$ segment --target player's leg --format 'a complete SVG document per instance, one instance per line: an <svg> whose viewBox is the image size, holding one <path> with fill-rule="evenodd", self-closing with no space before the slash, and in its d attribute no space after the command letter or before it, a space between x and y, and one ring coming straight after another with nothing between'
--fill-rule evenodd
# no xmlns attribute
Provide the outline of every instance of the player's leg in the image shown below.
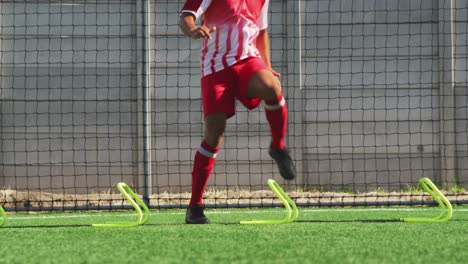
<svg viewBox="0 0 468 264"><path fill-rule="evenodd" d="M263 69L252 74L248 82L246 90L246 96L249 98L259 98L265 101L265 114L270 126L272 138L269 154L275 160L278 165L279 170L282 177L289 180L294 179L296 175L296 169L287 149L284 142L287 130L288 111L278 78L268 69Z"/></svg>
<svg viewBox="0 0 468 264"><path fill-rule="evenodd" d="M261 70L252 75L248 83L246 94L248 98L261 98L265 103L265 113L271 128L272 137L271 148L285 148L284 139L286 134L288 111L284 100L279 81L269 70Z"/></svg>
<svg viewBox="0 0 468 264"><path fill-rule="evenodd" d="M205 121L205 134L204 139L195 156L194 161L194 165L192 175L192 193L189 208L187 211L186 219L186 223L193 224L199 224L210 223L203 212L203 195L212 170L215 164L216 156L222 141L222 136L224 132L226 124L226 116L223 112L206 116Z"/></svg>
<svg viewBox="0 0 468 264"><path fill-rule="evenodd" d="M192 174L192 194L186 217L186 223L197 224L204 224L209 222L203 212L203 202L202 198L213 167L214 167L217 153L222 142L222 139L226 124L226 119L233 115L235 111L235 99L232 87L232 73L228 70L225 70L206 76L202 80L202 94L203 110L205 119L205 132L203 141L195 155Z"/></svg>

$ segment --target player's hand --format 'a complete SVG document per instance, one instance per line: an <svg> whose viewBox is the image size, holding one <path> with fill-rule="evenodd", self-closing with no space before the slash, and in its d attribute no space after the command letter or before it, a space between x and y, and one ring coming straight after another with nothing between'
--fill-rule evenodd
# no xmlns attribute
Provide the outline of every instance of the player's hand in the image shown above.
<svg viewBox="0 0 468 264"><path fill-rule="evenodd" d="M280 74L274 70L270 68L270 70L275 77L276 81L281 88L281 83L279 78L280 76Z"/></svg>
<svg viewBox="0 0 468 264"><path fill-rule="evenodd" d="M198 39L202 38L206 39L207 38L211 39L211 33L215 31L217 27L213 27L209 28L205 26L200 26L198 27L197 27L193 30L192 30L190 34L192 39Z"/></svg>
<svg viewBox="0 0 468 264"><path fill-rule="evenodd" d="M275 77L277 77L281 76L281 74L272 69L270 69L272 73Z"/></svg>

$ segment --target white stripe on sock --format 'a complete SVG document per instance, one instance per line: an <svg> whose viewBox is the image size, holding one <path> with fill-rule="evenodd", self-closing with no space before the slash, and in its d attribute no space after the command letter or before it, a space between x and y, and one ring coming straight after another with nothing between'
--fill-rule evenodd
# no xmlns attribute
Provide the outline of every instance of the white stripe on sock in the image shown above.
<svg viewBox="0 0 468 264"><path fill-rule="evenodd" d="M271 105L265 104L264 106L266 110L275 110L279 109L284 106L286 102L285 101L284 96L279 103L275 105Z"/></svg>
<svg viewBox="0 0 468 264"><path fill-rule="evenodd" d="M217 154L218 153L213 153L207 150L200 146L198 150L199 153L209 158L216 158Z"/></svg>

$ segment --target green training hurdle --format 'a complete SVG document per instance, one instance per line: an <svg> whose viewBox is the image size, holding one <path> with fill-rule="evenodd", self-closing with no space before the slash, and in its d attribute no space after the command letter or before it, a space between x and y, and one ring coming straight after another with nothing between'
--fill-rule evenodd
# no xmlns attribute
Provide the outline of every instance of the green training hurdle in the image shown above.
<svg viewBox="0 0 468 264"><path fill-rule="evenodd" d="M452 206L450 202L435 185L429 178L425 177L419 180L420 184L426 192L430 194L439 205L441 210L440 214L436 217L430 218L401 218L400 220L404 222L413 222L411 223L420 222L445 222L449 221L452 217L453 213Z"/></svg>
<svg viewBox="0 0 468 264"><path fill-rule="evenodd" d="M267 182L270 188L274 193L281 201L284 205L287 211L284 219L278 220L260 220L244 221L240 221L240 224L245 225L252 224L250 225L259 224L281 224L293 222L298 219L298 210L296 204L292 200L284 191L277 182L270 178Z"/></svg>
<svg viewBox="0 0 468 264"><path fill-rule="evenodd" d="M0 204L0 211L1 217L0 222L0 226L3 226L5 224L6 220L6 213L3 207Z"/></svg>
<svg viewBox="0 0 468 264"><path fill-rule="evenodd" d="M149 217L149 210L145 203L141 200L129 186L125 182L121 182L117 184L117 188L125 199L133 206L136 211L138 216L136 222L110 222L102 224L93 224L92 227L99 227L103 228L110 227L134 227L139 226L144 224L148 221Z"/></svg>

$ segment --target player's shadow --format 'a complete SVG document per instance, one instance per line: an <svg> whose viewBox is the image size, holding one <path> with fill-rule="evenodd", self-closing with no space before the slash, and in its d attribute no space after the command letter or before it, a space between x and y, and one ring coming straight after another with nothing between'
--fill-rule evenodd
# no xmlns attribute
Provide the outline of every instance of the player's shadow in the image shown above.
<svg viewBox="0 0 468 264"><path fill-rule="evenodd" d="M403 223L404 222L399 219L360 219L362 220L356 219L358 220L298 220L294 222L303 223L392 223L399 222ZM452 219L448 222L468 222L468 219Z"/></svg>
<svg viewBox="0 0 468 264"><path fill-rule="evenodd" d="M360 219L356 220L298 220L295 222L302 223L386 223L397 222L401 222L401 220L399 219L365 219L358 220Z"/></svg>
<svg viewBox="0 0 468 264"><path fill-rule="evenodd" d="M79 227L86 227L91 225L81 224L74 224L72 225L25 225L11 226L7 225L0 227L0 231L2 229L16 229L33 228L67 228L74 227L72 228Z"/></svg>
<svg viewBox="0 0 468 264"><path fill-rule="evenodd" d="M308 220L296 220L291 224L310 223L373 223L394 223L398 222L403 223L400 219L368 219L346 220L315 220L312 219ZM28 228L32 229L37 228L45 228L56 229L63 228L75 228L86 227L93 228L92 226L91 224L75 224L71 225L25 225L11 226L7 225L0 227L0 229L21 229ZM199 225L188 225L184 223L148 223L139 227L171 226L201 226ZM227 226L234 225L240 225L239 220L234 222L213 222L209 224L203 226L223 225ZM139 228L137 227L123 227L101 228L97 228L93 227L96 229L111 229L126 228L124 229L133 228ZM453 219L449 222L468 222L468 219Z"/></svg>
<svg viewBox="0 0 468 264"><path fill-rule="evenodd" d="M30 228L31 229L40 228L44 228L44 229L48 228L52 229L67 228L77 228L86 227L98 229L111 229L126 228L124 229L132 228L136 228L134 227L105 227L107 228L99 227L93 227L92 224L71 224L69 225L17 225L19 226L11 225L7 225L0 227L0 231L2 229L22 229L26 228L26 229ZM184 225L181 223L175 223L171 224L146 224L141 226L151 226L172 225Z"/></svg>

